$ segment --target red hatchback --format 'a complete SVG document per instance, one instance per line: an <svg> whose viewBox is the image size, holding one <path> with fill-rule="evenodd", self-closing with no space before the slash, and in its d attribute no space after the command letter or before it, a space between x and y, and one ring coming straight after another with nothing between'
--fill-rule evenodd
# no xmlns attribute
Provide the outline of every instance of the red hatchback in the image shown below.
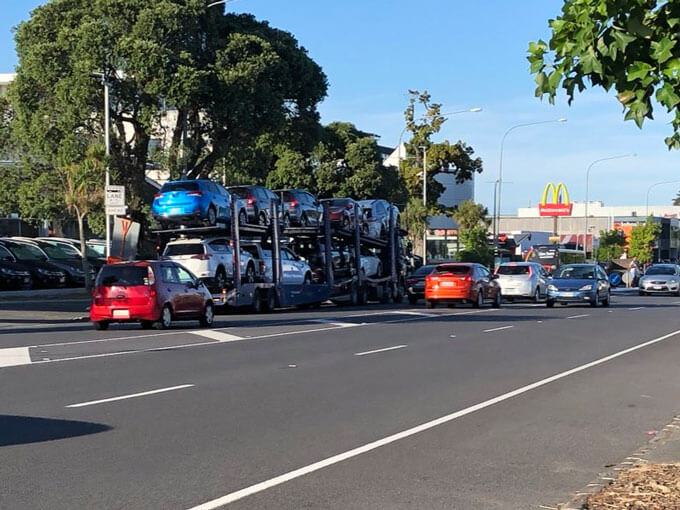
<svg viewBox="0 0 680 510"><path fill-rule="evenodd" d="M198 279L182 266L171 261L138 261L112 264L103 266L97 277L90 314L90 318L97 330L106 330L111 322L140 322L145 329L154 326L160 329L169 328L173 320L198 319L203 327L211 326L214 319L214 306L209 291Z"/></svg>
<svg viewBox="0 0 680 510"><path fill-rule="evenodd" d="M497 276L491 274L483 265L472 263L449 263L437 265L431 274L426 277L425 286L425 299L427 308L433 308L439 303L453 304L458 303L471 303L476 307L480 307L486 302L491 302L494 307L500 307L502 299L500 286L497 281Z"/></svg>

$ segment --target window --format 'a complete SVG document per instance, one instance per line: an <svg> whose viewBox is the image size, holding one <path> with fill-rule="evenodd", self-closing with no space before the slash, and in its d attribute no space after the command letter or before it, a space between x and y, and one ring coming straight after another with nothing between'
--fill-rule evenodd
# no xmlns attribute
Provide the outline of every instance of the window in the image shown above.
<svg viewBox="0 0 680 510"><path fill-rule="evenodd" d="M652 266L648 268L645 274L648 275L672 275L676 274L676 269L672 266L664 266L658 265L660 266Z"/></svg>
<svg viewBox="0 0 680 510"><path fill-rule="evenodd" d="M441 265L436 267L433 273L436 276L444 275L448 275L465 276L471 274L472 267L465 265Z"/></svg>
<svg viewBox="0 0 680 510"><path fill-rule="evenodd" d="M477 266L477 269L480 277L483 278L488 278L490 275L489 271L485 268L481 266Z"/></svg>
<svg viewBox="0 0 680 510"><path fill-rule="evenodd" d="M281 259L284 260L293 260L289 251L285 249L283 249L280 251L281 255Z"/></svg>
<svg viewBox="0 0 680 510"><path fill-rule="evenodd" d="M6 246L13 255L19 260L38 261L46 261L49 259L42 250L32 245L19 243L7 243Z"/></svg>
<svg viewBox="0 0 680 510"><path fill-rule="evenodd" d="M222 186L218 184L215 185L218 193L225 196L229 196L229 195L226 189Z"/></svg>
<svg viewBox="0 0 680 510"><path fill-rule="evenodd" d="M47 242L40 242L40 246L43 250L51 258L57 260L64 260L76 258L80 258L80 254L74 248L64 244Z"/></svg>
<svg viewBox="0 0 680 510"><path fill-rule="evenodd" d="M163 283L168 283L175 284L179 283L179 281L174 266L169 264L162 264L161 267L161 279Z"/></svg>
<svg viewBox="0 0 680 510"><path fill-rule="evenodd" d="M164 252L164 256L172 256L195 255L200 255L204 254L204 246L199 243L179 243L177 244L171 244L167 245Z"/></svg>
<svg viewBox="0 0 680 510"><path fill-rule="evenodd" d="M502 275L524 275L529 273L531 269L529 266L509 265L500 265L497 271L497 274Z"/></svg>
<svg viewBox="0 0 680 510"><path fill-rule="evenodd" d="M595 272L591 266L563 266L554 278L557 279L594 279Z"/></svg>
<svg viewBox="0 0 680 510"><path fill-rule="evenodd" d="M228 250L228 245L226 240L224 239L220 239L210 242L209 245L210 247L213 251L221 253L225 253L230 250Z"/></svg>
<svg viewBox="0 0 680 510"><path fill-rule="evenodd" d="M194 283L195 279L194 278L188 271L183 268L179 266L175 266L176 273L180 283L185 284L187 284Z"/></svg>
<svg viewBox="0 0 680 510"><path fill-rule="evenodd" d="M0 260L12 262L14 261L14 258L9 251L5 248L4 247L0 247Z"/></svg>
<svg viewBox="0 0 680 510"><path fill-rule="evenodd" d="M170 182L163 185L161 189L161 193L176 191L198 191L199 187L198 183L194 181L179 181L175 182Z"/></svg>
<svg viewBox="0 0 680 510"><path fill-rule="evenodd" d="M149 271L149 266L126 266L109 265L103 266L98 276L98 286L110 287L115 286L139 286L148 285Z"/></svg>

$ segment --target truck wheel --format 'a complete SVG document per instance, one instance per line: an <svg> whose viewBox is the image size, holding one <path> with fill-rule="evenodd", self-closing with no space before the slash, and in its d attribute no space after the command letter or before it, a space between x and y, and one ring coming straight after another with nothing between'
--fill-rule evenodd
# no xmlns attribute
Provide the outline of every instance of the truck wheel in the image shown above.
<svg viewBox="0 0 680 510"><path fill-rule="evenodd" d="M359 302L359 292L356 284L352 283L350 290L350 303L348 303L352 306L356 306Z"/></svg>
<svg viewBox="0 0 680 510"><path fill-rule="evenodd" d="M244 226L248 224L248 220L246 211L242 209L239 213L238 220L240 226Z"/></svg>
<svg viewBox="0 0 680 510"><path fill-rule="evenodd" d="M368 303L368 289L366 285L362 285L359 291L359 300L358 300L360 305L364 305Z"/></svg>
<svg viewBox="0 0 680 510"><path fill-rule="evenodd" d="M217 221L217 216L215 207L212 205L208 208L206 220L207 219L208 226L212 226L216 225Z"/></svg>
<svg viewBox="0 0 680 510"><path fill-rule="evenodd" d="M227 280L226 273L223 267L219 267L216 273L215 279L215 283L216 291L220 292L227 287Z"/></svg>

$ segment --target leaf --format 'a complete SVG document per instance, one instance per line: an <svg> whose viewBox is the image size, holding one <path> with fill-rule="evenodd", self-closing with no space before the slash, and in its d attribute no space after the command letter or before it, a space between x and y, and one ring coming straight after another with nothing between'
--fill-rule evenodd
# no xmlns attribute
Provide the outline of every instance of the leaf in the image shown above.
<svg viewBox="0 0 680 510"><path fill-rule="evenodd" d="M638 100L630 104L629 109L625 116L625 120L634 120L637 126L640 128L642 127L645 117L649 111L649 106L644 100Z"/></svg>
<svg viewBox="0 0 680 510"><path fill-rule="evenodd" d="M653 50L652 57L660 63L662 63L666 61L672 57L671 49L675 46L676 42L666 36L660 41L656 42L652 42L651 45Z"/></svg>
<svg viewBox="0 0 680 510"><path fill-rule="evenodd" d="M550 74L548 78L548 84L552 93L555 91L559 85L561 81L563 76L562 72L556 70L551 73Z"/></svg>
<svg viewBox="0 0 680 510"><path fill-rule="evenodd" d="M663 69L663 74L670 78L677 77L680 72L680 59L676 58L666 61L666 63Z"/></svg>
<svg viewBox="0 0 680 510"><path fill-rule="evenodd" d="M618 30L613 30L612 35L616 42L617 47L624 53L628 44L636 40L636 37Z"/></svg>
<svg viewBox="0 0 680 510"><path fill-rule="evenodd" d="M629 81L637 80L641 80L645 79L653 67L645 62L635 61L628 69L627 73L627 77Z"/></svg>
<svg viewBox="0 0 680 510"><path fill-rule="evenodd" d="M620 92L617 96L618 100L624 105L627 105L634 97L635 99L635 93L632 91L622 91L624 92Z"/></svg>
<svg viewBox="0 0 680 510"><path fill-rule="evenodd" d="M594 49L590 47L585 55L581 59L581 63L584 74L590 74L594 72L601 75L603 71L602 65L595 53Z"/></svg>
<svg viewBox="0 0 680 510"><path fill-rule="evenodd" d="M669 111L673 109L680 101L680 96L676 92L674 88L670 83L666 83L664 86L656 91L656 99L662 104L667 107Z"/></svg>

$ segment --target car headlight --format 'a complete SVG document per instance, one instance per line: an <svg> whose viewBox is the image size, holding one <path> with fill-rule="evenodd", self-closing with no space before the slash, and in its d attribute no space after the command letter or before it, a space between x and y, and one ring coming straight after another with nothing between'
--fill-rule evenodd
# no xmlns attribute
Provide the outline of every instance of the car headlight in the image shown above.
<svg viewBox="0 0 680 510"><path fill-rule="evenodd" d="M553 286L552 284L548 286L548 290L550 291L554 291L554 292L558 291L558 289L554 284Z"/></svg>
<svg viewBox="0 0 680 510"><path fill-rule="evenodd" d="M592 284L587 284L583 286L578 290L584 291L591 290L592 290L593 287Z"/></svg>

